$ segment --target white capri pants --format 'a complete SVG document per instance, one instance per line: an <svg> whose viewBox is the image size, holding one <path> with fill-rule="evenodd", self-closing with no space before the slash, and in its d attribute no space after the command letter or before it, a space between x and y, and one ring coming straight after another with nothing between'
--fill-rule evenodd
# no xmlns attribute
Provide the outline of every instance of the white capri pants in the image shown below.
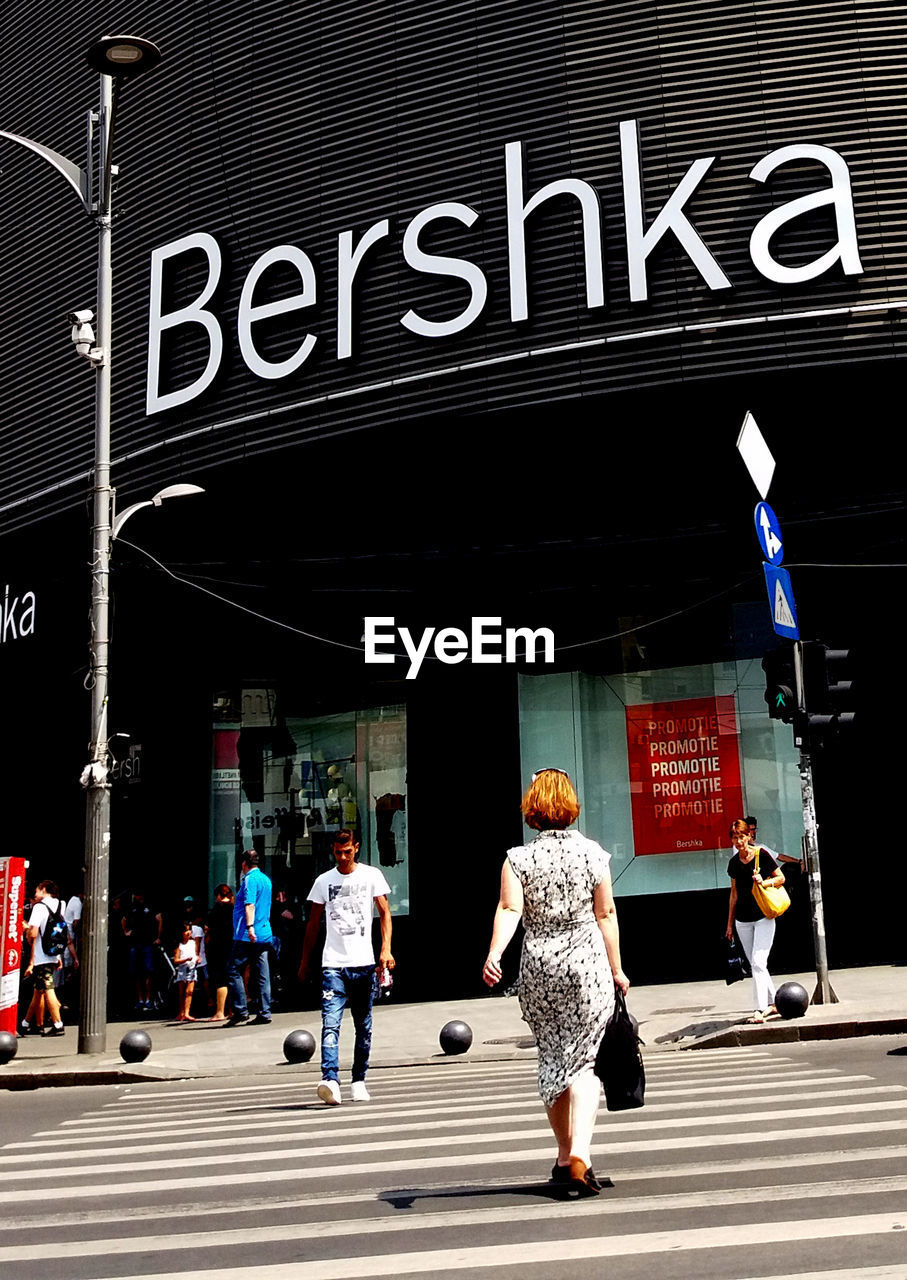
<svg viewBox="0 0 907 1280"><path fill-rule="evenodd" d="M762 1011L774 1002L775 988L768 971L768 959L775 935L775 919L763 917L755 921L734 921L737 933L752 971L754 1003L753 1009Z"/></svg>

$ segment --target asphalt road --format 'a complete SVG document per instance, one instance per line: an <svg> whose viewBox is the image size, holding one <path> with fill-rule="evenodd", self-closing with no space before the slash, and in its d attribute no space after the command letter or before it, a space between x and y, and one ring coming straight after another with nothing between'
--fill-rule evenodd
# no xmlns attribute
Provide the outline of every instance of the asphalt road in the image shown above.
<svg viewBox="0 0 907 1280"><path fill-rule="evenodd" d="M546 1183L554 1152L529 1062L475 1063L460 1058L434 1066L373 1071L371 1103L327 1109L298 1080L242 1076L205 1081L38 1091L0 1096L0 1273L26 1268L46 1280L119 1280L140 1276L213 1280L326 1280L449 1273L458 1280L566 1280L607 1275L608 1280L820 1276L825 1280L905 1280L907 1276L907 1057L894 1037L650 1056L647 1107L633 1114L600 1114L595 1167L614 1182L599 1198L564 1204Z"/></svg>

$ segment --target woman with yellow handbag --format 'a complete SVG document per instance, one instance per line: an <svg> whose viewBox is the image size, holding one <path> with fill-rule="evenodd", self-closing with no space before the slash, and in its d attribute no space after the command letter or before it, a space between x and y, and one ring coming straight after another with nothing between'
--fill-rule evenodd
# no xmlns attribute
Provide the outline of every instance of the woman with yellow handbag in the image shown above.
<svg viewBox="0 0 907 1280"><path fill-rule="evenodd" d="M746 820L738 819L731 825L730 835L735 851L728 864L728 874L731 880L728 920L726 936L732 940L735 928L752 970L754 998L754 1013L747 1021L760 1024L777 1013L774 1003L775 988L768 970L768 959L775 933L775 917L786 909L790 899L782 888L785 878L774 858L763 848L753 843Z"/></svg>

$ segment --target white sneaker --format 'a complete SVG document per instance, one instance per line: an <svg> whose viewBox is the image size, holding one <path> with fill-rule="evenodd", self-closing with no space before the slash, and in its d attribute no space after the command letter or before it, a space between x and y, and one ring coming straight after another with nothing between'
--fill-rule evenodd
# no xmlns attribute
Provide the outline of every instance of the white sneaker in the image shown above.
<svg viewBox="0 0 907 1280"><path fill-rule="evenodd" d="M353 1081L350 1086L350 1097L352 1102L367 1102L371 1100L371 1096L364 1081Z"/></svg>
<svg viewBox="0 0 907 1280"><path fill-rule="evenodd" d="M323 1079L317 1088L317 1096L325 1103L329 1105L341 1105L341 1097L339 1085L336 1081L329 1079Z"/></svg>

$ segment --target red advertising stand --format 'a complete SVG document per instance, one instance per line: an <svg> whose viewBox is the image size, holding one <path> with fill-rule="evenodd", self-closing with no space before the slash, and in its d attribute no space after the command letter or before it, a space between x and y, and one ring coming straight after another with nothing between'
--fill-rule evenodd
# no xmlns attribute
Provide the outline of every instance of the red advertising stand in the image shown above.
<svg viewBox="0 0 907 1280"><path fill-rule="evenodd" d="M25 878L26 860L20 857L0 858L0 917L3 929L2 952L2 966L0 970L0 1031L16 1032L19 989L23 911L25 899Z"/></svg>
<svg viewBox="0 0 907 1280"><path fill-rule="evenodd" d="M635 854L639 856L679 853L722 848L727 844L729 823L743 813L738 731L734 696L724 695L626 707L628 757Z"/></svg>

